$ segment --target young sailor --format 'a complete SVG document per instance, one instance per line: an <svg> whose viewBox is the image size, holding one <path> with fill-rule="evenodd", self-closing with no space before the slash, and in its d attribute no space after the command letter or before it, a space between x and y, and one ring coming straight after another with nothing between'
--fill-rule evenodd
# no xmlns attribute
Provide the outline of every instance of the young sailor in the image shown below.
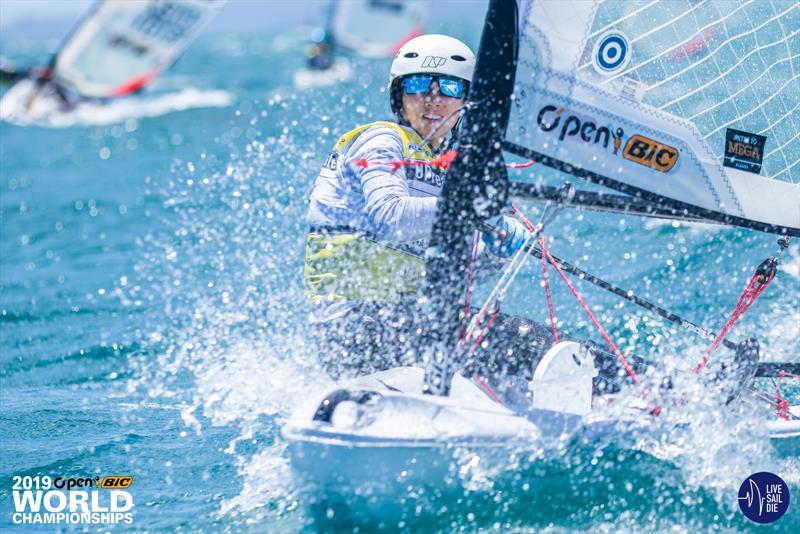
<svg viewBox="0 0 800 534"><path fill-rule="evenodd" d="M428 319L419 301L425 253L434 220L437 201L445 179L459 179L428 163L453 148L454 136L472 79L475 60L473 52L462 41L443 35L426 35L413 39L400 48L391 65L389 88L390 104L398 122L376 122L358 127L340 137L315 180L307 216L309 224L304 272L308 295L312 303L311 322L319 342L323 365L334 378L366 373L401 365L418 365L419 346L425 343ZM551 343L547 328L509 317L500 317L486 342L493 344L491 351L499 361L481 361L477 366L492 372L524 370L530 376L533 363ZM518 220L504 216L499 223L504 237L498 240L484 235L478 271L495 271L522 246L528 232Z"/></svg>

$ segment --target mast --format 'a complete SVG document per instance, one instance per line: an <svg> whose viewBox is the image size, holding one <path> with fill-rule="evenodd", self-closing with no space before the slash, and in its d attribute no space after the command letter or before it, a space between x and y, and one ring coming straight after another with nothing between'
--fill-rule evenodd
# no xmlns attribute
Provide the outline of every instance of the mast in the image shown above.
<svg viewBox="0 0 800 534"><path fill-rule="evenodd" d="M472 85L470 89L467 106L458 135L458 156L451 166L439 200L426 266L426 294L429 304L433 342L424 354L426 366L424 392L439 395L448 395L453 374L461 363L454 361L460 328L460 307L457 303L464 297L473 231L485 219L499 214L508 196L508 176L503 162L501 144L508 123L518 49L516 3L505 0L491 0L485 21Z"/></svg>

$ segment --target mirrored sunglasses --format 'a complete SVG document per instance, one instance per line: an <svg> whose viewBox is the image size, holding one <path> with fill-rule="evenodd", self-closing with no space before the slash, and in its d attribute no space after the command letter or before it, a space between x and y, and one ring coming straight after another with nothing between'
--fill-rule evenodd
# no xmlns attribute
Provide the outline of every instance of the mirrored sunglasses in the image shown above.
<svg viewBox="0 0 800 534"><path fill-rule="evenodd" d="M445 96L460 99L464 97L465 93L465 85L463 80L444 76L438 76L423 74L407 76L403 80L404 93L409 95L420 94L424 94L429 91L433 81L437 81L440 93Z"/></svg>

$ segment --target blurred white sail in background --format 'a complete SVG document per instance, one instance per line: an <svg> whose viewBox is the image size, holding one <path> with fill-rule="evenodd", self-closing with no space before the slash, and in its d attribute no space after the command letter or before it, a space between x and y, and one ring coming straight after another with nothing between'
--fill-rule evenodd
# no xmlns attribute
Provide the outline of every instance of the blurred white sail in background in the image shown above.
<svg viewBox="0 0 800 534"><path fill-rule="evenodd" d="M336 3L331 29L337 44L349 49L363 57L374 58L384 58L393 56L404 43L412 38L422 34L424 17L427 9L425 2L404 0L350 0Z"/></svg>
<svg viewBox="0 0 800 534"><path fill-rule="evenodd" d="M84 97L105 98L120 96L139 90L153 80L173 63L203 28L221 9L226 0L184 0L178 1L144 0L136 1L106 0L98 3L73 32L56 56L52 74L57 84L67 87Z"/></svg>

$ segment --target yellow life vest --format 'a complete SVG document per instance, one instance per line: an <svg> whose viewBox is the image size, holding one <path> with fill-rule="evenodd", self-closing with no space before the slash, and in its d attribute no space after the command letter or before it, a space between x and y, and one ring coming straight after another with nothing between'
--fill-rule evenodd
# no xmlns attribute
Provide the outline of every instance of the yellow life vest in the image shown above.
<svg viewBox="0 0 800 534"><path fill-rule="evenodd" d="M349 228L312 228L307 236L304 271L307 295L313 303L348 300L397 302L404 296L417 292L419 283L424 273L424 260L420 256L401 249L402 245L394 246L390 243L378 242L366 233ZM381 121L360 126L342 135L335 145L329 159L340 159L359 135L371 127L380 126L390 128L398 133L403 143L403 160L430 162L435 156L429 145L412 129L402 127L394 123ZM428 170L417 167L417 171Z"/></svg>

